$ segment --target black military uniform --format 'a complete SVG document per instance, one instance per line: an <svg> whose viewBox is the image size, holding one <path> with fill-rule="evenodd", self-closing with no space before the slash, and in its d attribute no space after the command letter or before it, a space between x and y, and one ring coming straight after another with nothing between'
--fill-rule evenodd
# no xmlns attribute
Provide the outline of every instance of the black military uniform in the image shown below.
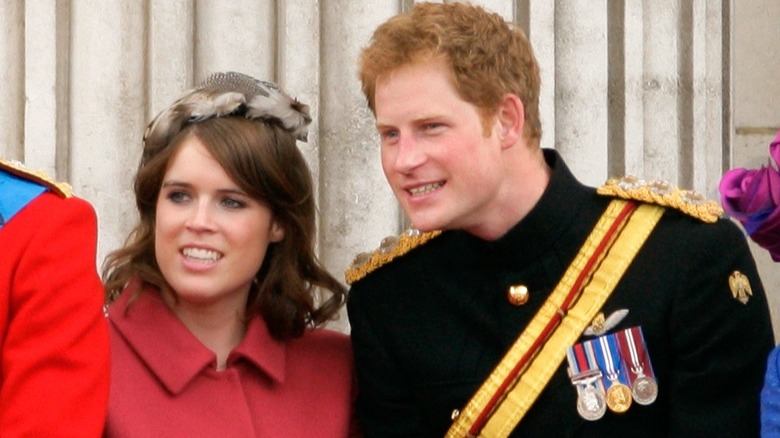
<svg viewBox="0 0 780 438"><path fill-rule="evenodd" d="M462 231L448 231L367 274L352 285L348 305L360 392L356 409L368 437L442 437L448 429L453 410L463 408L556 285L611 199L577 182L557 153L546 149L545 156L553 172L548 188L534 209L502 238L489 243ZM610 412L593 422L579 417L576 408L577 391L568 378L565 360L511 436L568 437L759 436L759 396L767 355L774 342L766 298L742 231L726 219L708 225L673 208L667 210L602 309L605 316L623 308L629 312L612 331L641 326L658 385L658 400L647 406L635 404L625 413ZM753 293L745 304L733 297L728 278L736 270L748 277ZM527 304L516 306L509 303L506 293L511 285L526 285L530 294Z"/></svg>

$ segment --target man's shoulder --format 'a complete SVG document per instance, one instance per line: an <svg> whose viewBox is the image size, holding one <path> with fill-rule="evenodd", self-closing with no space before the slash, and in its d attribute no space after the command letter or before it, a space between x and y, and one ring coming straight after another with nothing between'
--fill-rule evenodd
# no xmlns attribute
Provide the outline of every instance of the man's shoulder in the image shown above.
<svg viewBox="0 0 780 438"><path fill-rule="evenodd" d="M67 198L73 196L72 187L68 184L63 182L59 182L49 177L45 172L32 169L17 161L6 160L0 158L0 172L10 176L16 181L39 185L45 188L49 191L62 197ZM1 192L6 192L3 189Z"/></svg>
<svg viewBox="0 0 780 438"><path fill-rule="evenodd" d="M364 278L374 271L400 257L404 256L413 250L427 243L441 234L441 231L420 232L419 230L409 229L399 235L395 236L386 237L376 249L370 252L364 252L357 255L351 265L345 272L345 281L350 285Z"/></svg>
<svg viewBox="0 0 780 438"><path fill-rule="evenodd" d="M51 202L60 203L64 201L77 201L75 202L66 202L78 210L83 201L73 196L70 186L65 183L60 183L48 177L45 173L29 169L20 163L0 159L0 228L23 210L29 210L28 206L46 201L47 205L44 210L49 211L52 207Z"/></svg>
<svg viewBox="0 0 780 438"><path fill-rule="evenodd" d="M716 223L723 215L723 210L717 202L707 199L697 191L681 189L665 181L659 180L644 180L630 175L618 178L611 178L603 185L597 188L597 193L601 195L656 205L677 211L706 223Z"/></svg>

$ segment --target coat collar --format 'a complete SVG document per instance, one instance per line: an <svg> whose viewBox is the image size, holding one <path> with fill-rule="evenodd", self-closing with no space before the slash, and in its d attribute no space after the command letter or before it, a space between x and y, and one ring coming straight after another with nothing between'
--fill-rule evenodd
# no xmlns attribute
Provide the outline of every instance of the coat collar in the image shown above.
<svg viewBox="0 0 780 438"><path fill-rule="evenodd" d="M143 289L136 293L138 282L134 280L125 289L117 301L109 307L109 319L112 326L127 343L140 359L171 393L178 394L198 375L209 369L213 371L216 367L216 356L199 341L170 310L164 303L157 290L149 287ZM253 316L248 325L246 334L243 340L230 354L227 360L228 368L242 361L247 362L277 383L283 383L285 379L286 344L272 338L262 318Z"/></svg>

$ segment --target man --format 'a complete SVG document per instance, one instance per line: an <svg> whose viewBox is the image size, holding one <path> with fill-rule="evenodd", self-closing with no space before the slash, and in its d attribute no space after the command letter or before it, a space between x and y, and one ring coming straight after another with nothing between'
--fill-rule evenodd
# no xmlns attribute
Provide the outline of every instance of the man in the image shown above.
<svg viewBox="0 0 780 438"><path fill-rule="evenodd" d="M9 437L100 437L104 425L108 394L109 360L108 329L102 310L102 286L95 267L97 229L95 213L87 202L71 196L69 186L55 183L14 163L0 160L0 286L0 436Z"/></svg>
<svg viewBox="0 0 780 438"><path fill-rule="evenodd" d="M391 187L416 230L384 242L380 250L359 257L346 274L351 287L348 305L360 392L356 408L367 436L599 436L758 436L759 392L767 354L774 342L765 295L743 236L734 224L720 218L718 206L664 184L629 179L614 181L597 190L578 183L556 151L540 149L539 70L526 37L495 14L466 4L421 4L381 25L361 55L360 78L380 136L382 166Z"/></svg>

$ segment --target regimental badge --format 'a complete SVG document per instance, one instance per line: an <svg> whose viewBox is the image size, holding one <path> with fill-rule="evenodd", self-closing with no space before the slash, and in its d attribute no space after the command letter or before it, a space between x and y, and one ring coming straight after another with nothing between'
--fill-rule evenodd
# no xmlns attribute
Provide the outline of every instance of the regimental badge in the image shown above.
<svg viewBox="0 0 780 438"><path fill-rule="evenodd" d="M590 326L585 329L584 335L589 336L598 336L602 335L618 325L627 315L629 313L628 309L618 309L605 318L604 314L601 311L593 320Z"/></svg>
<svg viewBox="0 0 780 438"><path fill-rule="evenodd" d="M747 304L747 303L752 295L752 289L749 280L745 275L738 271L734 271L729 278L729 284L733 298L743 304Z"/></svg>

